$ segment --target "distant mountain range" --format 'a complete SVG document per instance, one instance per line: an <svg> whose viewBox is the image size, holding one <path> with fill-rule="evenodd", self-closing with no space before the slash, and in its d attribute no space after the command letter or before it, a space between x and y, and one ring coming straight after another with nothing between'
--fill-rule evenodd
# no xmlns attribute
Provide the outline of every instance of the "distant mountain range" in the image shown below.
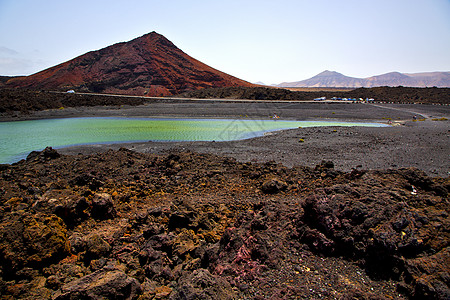
<svg viewBox="0 0 450 300"><path fill-rule="evenodd" d="M217 70L193 58L178 48L165 37L155 32L152 32L128 42L118 43L96 51L89 52L71 60L29 76L12 77L0 76L0 87L21 88L40 90L52 90L102 93L155 96L168 96L209 87L254 87L263 83L253 84ZM355 78L331 71L325 71L309 79L295 82L285 82L274 86L281 87L347 87L351 88L386 86L424 87L450 87L450 72L441 72L406 74L394 72L367 78Z"/></svg>
<svg viewBox="0 0 450 300"><path fill-rule="evenodd" d="M278 87L346 87L353 88L368 87L391 86L420 87L450 87L450 72L440 72L414 73L410 74L406 73L393 72L366 78L359 78L349 77L337 72L327 70L309 79L295 82L286 82L276 85Z"/></svg>
<svg viewBox="0 0 450 300"><path fill-rule="evenodd" d="M250 83L219 71L191 57L178 48L165 37L155 32L152 32L128 42L119 43L99 50L90 52L35 74L27 76L12 78L0 77L0 86L15 88L23 88L43 90L58 90L62 91L73 90L83 92L109 93L135 95L160 96L175 95L187 91L210 87L255 86Z"/></svg>

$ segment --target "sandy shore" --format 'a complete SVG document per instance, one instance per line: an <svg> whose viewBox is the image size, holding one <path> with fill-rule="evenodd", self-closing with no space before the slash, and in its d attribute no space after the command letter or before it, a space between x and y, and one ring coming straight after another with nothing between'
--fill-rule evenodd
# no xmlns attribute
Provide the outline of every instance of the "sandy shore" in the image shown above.
<svg viewBox="0 0 450 300"><path fill-rule="evenodd" d="M145 153L161 153L173 149L217 154L233 157L240 161L273 161L282 163L287 166L301 165L314 166L324 160L332 160L337 169L347 171L353 168L372 169L382 169L406 167L417 167L431 176L448 177L450 169L449 157L450 153L449 141L450 121L432 121L437 118L450 118L450 107L445 105L357 104L317 103L283 103L279 102L251 103L218 102L208 101L185 101L181 103L167 101L151 103L142 106L130 107L111 107L77 108L38 112L27 118L41 118L94 116L151 117L225 118L246 119L267 118L275 112L283 119L308 120L337 120L387 123L388 118L392 119L394 126L380 128L358 127L341 127L301 128L277 132L261 137L246 140L226 142L157 142L91 145L60 149L59 152L66 154L88 154L123 147ZM412 120L415 115L418 121Z"/></svg>

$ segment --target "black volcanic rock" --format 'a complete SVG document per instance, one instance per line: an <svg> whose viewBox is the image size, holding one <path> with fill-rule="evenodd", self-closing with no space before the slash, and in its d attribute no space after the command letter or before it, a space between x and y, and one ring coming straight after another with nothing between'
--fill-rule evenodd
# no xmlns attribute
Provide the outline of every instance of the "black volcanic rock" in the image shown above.
<svg viewBox="0 0 450 300"><path fill-rule="evenodd" d="M174 152L162 155L144 154L123 149L87 156L60 156L51 160L25 160L0 170L0 294L11 299L230 299L299 298L382 299L408 297L415 299L448 299L449 221L448 191L450 187L449 178L431 178L415 168L393 170L340 172L333 170L331 162L324 162L315 168L297 167L290 169L274 163L241 163L228 158L190 152ZM92 171L93 164L104 183L96 194L89 186L90 177L79 177ZM96 218L94 212L95 201L105 208L100 214L108 218ZM261 187L266 182L271 193L265 194ZM53 214L50 209L55 206L63 209ZM72 221L65 210L75 213ZM214 176L206 170L219 170ZM31 195L30 190L40 191Z"/></svg>

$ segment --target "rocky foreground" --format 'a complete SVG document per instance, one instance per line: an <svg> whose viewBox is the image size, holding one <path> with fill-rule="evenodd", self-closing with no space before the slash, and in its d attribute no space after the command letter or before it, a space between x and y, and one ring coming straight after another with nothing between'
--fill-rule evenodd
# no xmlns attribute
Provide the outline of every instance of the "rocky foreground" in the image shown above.
<svg viewBox="0 0 450 300"><path fill-rule="evenodd" d="M307 299L448 299L450 295L449 205L450 178L430 178L418 169L408 168L395 170L339 172L334 169L332 162L324 162L315 168L301 167L288 168L276 163L240 163L233 159L190 152L174 152L160 155L138 153L123 149L90 155L65 156L48 147L43 152L32 152L27 159L14 164L0 166L0 299L290 299L294 298Z"/></svg>

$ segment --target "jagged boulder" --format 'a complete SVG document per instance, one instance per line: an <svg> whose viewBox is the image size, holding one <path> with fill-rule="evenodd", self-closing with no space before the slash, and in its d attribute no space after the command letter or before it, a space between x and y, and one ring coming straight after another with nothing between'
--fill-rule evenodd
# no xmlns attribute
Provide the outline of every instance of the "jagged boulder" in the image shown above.
<svg viewBox="0 0 450 300"><path fill-rule="evenodd" d="M141 285L137 280L127 275L121 271L113 268L104 268L88 275L70 282L62 286L54 298L56 300L95 299L135 299L141 291Z"/></svg>
<svg viewBox="0 0 450 300"><path fill-rule="evenodd" d="M90 210L91 204L89 200L84 197L68 197L64 202L58 205L54 209L54 213L64 220L65 223L70 227L74 226L87 219L90 215Z"/></svg>
<svg viewBox="0 0 450 300"><path fill-rule="evenodd" d="M40 160L49 160L58 158L61 156L56 150L51 147L46 147L44 150L40 151L33 151L28 155L26 159L27 161Z"/></svg>
<svg viewBox="0 0 450 300"><path fill-rule="evenodd" d="M96 219L100 219L101 220L114 218L117 214L111 195L110 195L106 193L98 193L96 194L95 194L92 200L92 205L91 216Z"/></svg>
<svg viewBox="0 0 450 300"><path fill-rule="evenodd" d="M175 292L171 294L170 299L174 300L179 299L215 299L226 300L236 299L236 296L229 283L220 277L212 274L207 269L197 269L189 275L181 279L179 286Z"/></svg>
<svg viewBox="0 0 450 300"><path fill-rule="evenodd" d="M40 269L66 256L69 252L69 244L67 238L67 231L64 222L56 215L40 213L33 214L25 213L10 214L7 221L4 219L0 226L0 263L2 267L4 275L14 276L15 272L24 267L30 267Z"/></svg>
<svg viewBox="0 0 450 300"><path fill-rule="evenodd" d="M288 185L287 184L287 183L277 178L272 178L265 181L264 182L261 187L261 189L264 193L269 194L275 194L280 192L286 189Z"/></svg>
<svg viewBox="0 0 450 300"><path fill-rule="evenodd" d="M448 249L448 230L444 230L450 223L446 201L438 196L446 193L446 188L436 184L422 172L412 168L407 169L369 172L361 174L358 184L339 184L323 189L318 189L303 202L304 216L298 235L299 239L313 250L326 255L340 255L363 262L367 271L376 278L390 278L401 281L399 288L415 298L446 299L449 293L448 264L450 257ZM412 188L413 183L417 188Z"/></svg>

